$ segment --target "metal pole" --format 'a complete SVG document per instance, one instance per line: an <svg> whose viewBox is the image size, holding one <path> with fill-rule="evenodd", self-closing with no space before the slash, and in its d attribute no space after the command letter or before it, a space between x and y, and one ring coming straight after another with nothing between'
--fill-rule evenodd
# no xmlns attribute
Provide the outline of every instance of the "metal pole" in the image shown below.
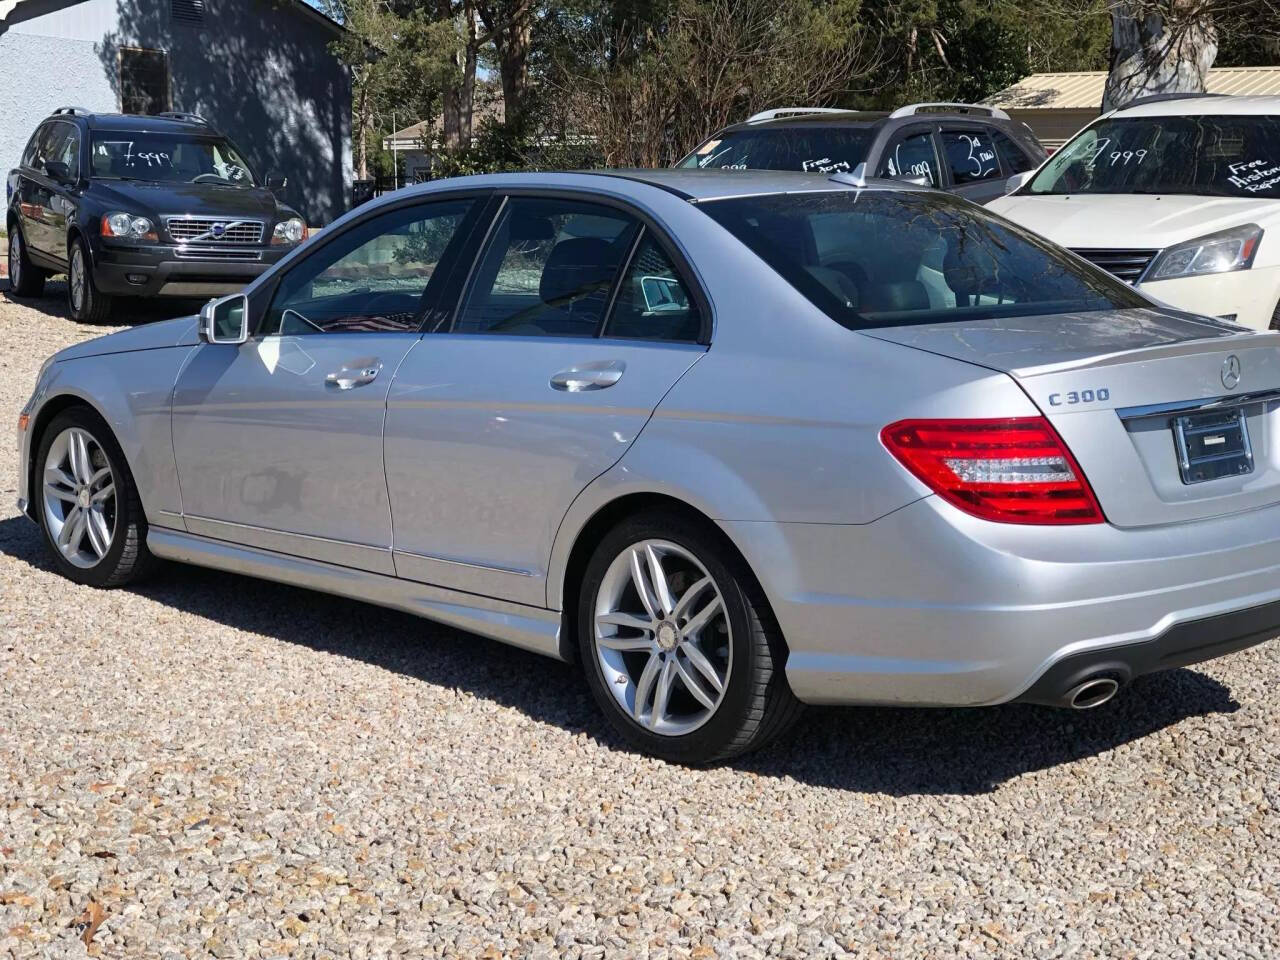
<svg viewBox="0 0 1280 960"><path fill-rule="evenodd" d="M393 157L393 190L398 188L398 140L396 136L397 129L394 111L392 115L393 125L392 141Z"/></svg>

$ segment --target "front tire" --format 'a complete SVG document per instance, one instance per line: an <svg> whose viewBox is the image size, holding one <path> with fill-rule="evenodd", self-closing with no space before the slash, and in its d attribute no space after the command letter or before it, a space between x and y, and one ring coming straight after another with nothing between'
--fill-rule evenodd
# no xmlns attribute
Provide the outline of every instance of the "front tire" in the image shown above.
<svg viewBox="0 0 1280 960"><path fill-rule="evenodd" d="M57 414L43 433L37 452L33 491L38 491L39 519L57 571L78 584L107 588L123 585L147 573L154 561L146 546L147 525L137 490L120 447L104 421L95 412L84 407L74 407Z"/></svg>
<svg viewBox="0 0 1280 960"><path fill-rule="evenodd" d="M28 257L23 236L19 227L15 224L9 234L8 265L11 293L17 296L27 298L39 297L43 292L47 275L46 271L34 265Z"/></svg>
<svg viewBox="0 0 1280 960"><path fill-rule="evenodd" d="M83 237L77 237L70 242L68 250L68 271L67 278L68 306L71 317L78 322L99 323L106 321L111 316L113 303L111 297L100 292L93 281L92 270L92 258L87 244Z"/></svg>
<svg viewBox="0 0 1280 960"><path fill-rule="evenodd" d="M755 581L713 526L673 512L660 511L626 520L603 538L587 566L578 607L579 645L587 680L597 702L618 732L637 749L670 761L693 765L711 764L757 749L786 730L802 709L782 675L786 647Z"/></svg>

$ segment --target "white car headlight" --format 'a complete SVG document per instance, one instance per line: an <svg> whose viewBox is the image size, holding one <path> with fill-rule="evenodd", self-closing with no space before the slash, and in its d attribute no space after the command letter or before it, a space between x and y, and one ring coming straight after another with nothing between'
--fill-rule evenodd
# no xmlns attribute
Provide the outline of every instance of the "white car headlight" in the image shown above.
<svg viewBox="0 0 1280 960"><path fill-rule="evenodd" d="M1168 248L1158 255L1144 279L1153 281L1250 269L1264 231L1257 224L1247 224L1184 242Z"/></svg>
<svg viewBox="0 0 1280 960"><path fill-rule="evenodd" d="M272 239L272 244L294 244L299 243L306 237L306 227L304 221L299 218L291 218L277 224L274 229Z"/></svg>
<svg viewBox="0 0 1280 960"><path fill-rule="evenodd" d="M126 212L112 212L103 216L101 223L101 232L103 236L130 239L146 239L153 240L157 239L152 221L146 217L134 215Z"/></svg>

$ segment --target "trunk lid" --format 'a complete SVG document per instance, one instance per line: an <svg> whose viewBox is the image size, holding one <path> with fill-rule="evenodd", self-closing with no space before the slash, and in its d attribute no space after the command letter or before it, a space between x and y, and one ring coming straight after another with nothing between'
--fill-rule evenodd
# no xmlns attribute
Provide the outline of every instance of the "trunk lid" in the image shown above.
<svg viewBox="0 0 1280 960"><path fill-rule="evenodd" d="M1012 376L1059 432L1086 475L1109 522L1120 527L1149 526L1195 520L1262 507L1280 501L1280 436L1276 436L1276 411L1280 409L1280 333L1255 333L1229 323L1172 311L1145 309L1032 317L1002 318L865 330L865 335L1000 371Z"/></svg>

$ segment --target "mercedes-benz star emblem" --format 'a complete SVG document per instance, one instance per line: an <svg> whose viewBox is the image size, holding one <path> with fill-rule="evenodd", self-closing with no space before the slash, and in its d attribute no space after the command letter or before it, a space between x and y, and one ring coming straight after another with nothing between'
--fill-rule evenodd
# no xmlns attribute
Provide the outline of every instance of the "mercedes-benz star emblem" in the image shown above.
<svg viewBox="0 0 1280 960"><path fill-rule="evenodd" d="M1222 364L1221 375L1221 381L1224 387L1228 390L1232 390L1240 383L1241 377L1241 364L1239 358L1233 354L1227 357Z"/></svg>

